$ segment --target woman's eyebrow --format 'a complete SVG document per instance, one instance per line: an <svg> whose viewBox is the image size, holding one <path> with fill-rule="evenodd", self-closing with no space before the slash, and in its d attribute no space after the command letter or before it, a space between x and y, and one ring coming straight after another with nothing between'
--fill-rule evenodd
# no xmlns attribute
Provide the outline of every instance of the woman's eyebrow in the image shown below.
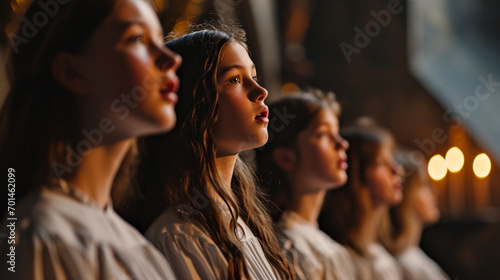
<svg viewBox="0 0 500 280"><path fill-rule="evenodd" d="M325 126L329 127L333 126L333 124L329 122L322 122L318 124L317 124L316 128L321 128L319 127Z"/></svg>
<svg viewBox="0 0 500 280"><path fill-rule="evenodd" d="M233 69L243 69L244 67L243 65L235 64L234 65L226 66L228 67L223 67L220 71L219 75L221 76L228 72L229 71ZM254 70L256 68L254 64L252 64L251 69Z"/></svg>
<svg viewBox="0 0 500 280"><path fill-rule="evenodd" d="M115 24L120 32L123 32L132 26L137 25L138 25L145 29L149 29L146 23L140 20L136 20L132 19L133 20L121 21L123 22L118 22ZM163 40L165 36L164 35L162 32L163 31L159 31L157 35L157 36Z"/></svg>

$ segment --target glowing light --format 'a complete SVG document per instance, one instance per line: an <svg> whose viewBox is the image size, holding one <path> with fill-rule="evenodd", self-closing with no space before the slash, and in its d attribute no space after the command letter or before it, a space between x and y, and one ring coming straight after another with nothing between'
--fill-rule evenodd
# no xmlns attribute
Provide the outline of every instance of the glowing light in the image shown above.
<svg viewBox="0 0 500 280"><path fill-rule="evenodd" d="M435 155L429 160L428 167L428 172L430 177L435 180L440 180L444 178L446 176L447 170L446 162L444 158L440 155Z"/></svg>
<svg viewBox="0 0 500 280"><path fill-rule="evenodd" d="M293 83L287 83L282 86L281 91L282 95L288 95L300 92L300 88L297 84Z"/></svg>
<svg viewBox="0 0 500 280"><path fill-rule="evenodd" d="M489 174L491 170L491 162L488 156L484 153L483 153L476 156L473 162L473 170L475 175L479 178L484 178L489 175Z"/></svg>
<svg viewBox="0 0 500 280"><path fill-rule="evenodd" d="M464 164L464 156L462 152L459 148L455 147L450 148L448 151L445 158L446 160L446 165L449 171L455 173L461 170Z"/></svg>

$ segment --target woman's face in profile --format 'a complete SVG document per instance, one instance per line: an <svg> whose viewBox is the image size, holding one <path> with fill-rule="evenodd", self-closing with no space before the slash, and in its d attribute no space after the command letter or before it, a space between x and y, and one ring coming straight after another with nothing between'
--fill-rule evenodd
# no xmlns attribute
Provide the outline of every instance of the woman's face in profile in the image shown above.
<svg viewBox="0 0 500 280"><path fill-rule="evenodd" d="M293 180L300 180L304 188L299 192L307 193L339 187L346 183L347 179L347 175L346 171L348 167L346 151L348 147L348 142L339 135L339 124L338 119L332 110L326 109L322 109L303 131L300 132L297 137L297 150L298 154L294 157L296 162L293 172L294 176Z"/></svg>
<svg viewBox="0 0 500 280"><path fill-rule="evenodd" d="M264 102L268 95L267 90L258 84L256 68L245 47L237 42L231 42L222 49L221 58L217 70L217 90L219 97L219 117L214 127L214 136L217 148L217 152L220 156L236 154L243 151L259 147L267 143L268 135L267 127L269 122L268 115L268 109Z"/></svg>
<svg viewBox="0 0 500 280"><path fill-rule="evenodd" d="M373 164L366 169L366 184L370 187L372 202L374 206L382 205L395 205L401 202L403 197L401 179L402 173L402 169L394 160L391 147L387 145L382 145L378 154Z"/></svg>
<svg viewBox="0 0 500 280"><path fill-rule="evenodd" d="M172 129L175 124L176 118L174 106L177 101L176 92L180 83L175 73L180 64L180 57L163 46L163 31L155 13L147 2L134 0L124 0L117 2L113 10L104 23L99 26L86 43L82 51L71 55L78 71L74 76L81 82L76 91L81 115L80 121L83 128L90 130L99 128L105 119L111 137L123 139Z"/></svg>
<svg viewBox="0 0 500 280"><path fill-rule="evenodd" d="M440 212L437 203L437 198L436 191L435 187L428 182L423 182L418 185L412 194L411 192L410 202L413 209L416 215L416 217L420 219L424 225L428 225L437 222L440 216Z"/></svg>

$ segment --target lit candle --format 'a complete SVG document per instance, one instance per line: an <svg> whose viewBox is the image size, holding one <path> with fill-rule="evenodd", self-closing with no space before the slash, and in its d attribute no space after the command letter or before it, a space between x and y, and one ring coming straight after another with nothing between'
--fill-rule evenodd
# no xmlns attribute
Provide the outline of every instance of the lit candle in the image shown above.
<svg viewBox="0 0 500 280"><path fill-rule="evenodd" d="M486 154L483 153L476 156L473 163L473 169L475 176L474 181L475 197L475 201L476 209L477 213L483 213L489 204L489 194L490 190L489 185L489 174L491 170L491 162Z"/></svg>

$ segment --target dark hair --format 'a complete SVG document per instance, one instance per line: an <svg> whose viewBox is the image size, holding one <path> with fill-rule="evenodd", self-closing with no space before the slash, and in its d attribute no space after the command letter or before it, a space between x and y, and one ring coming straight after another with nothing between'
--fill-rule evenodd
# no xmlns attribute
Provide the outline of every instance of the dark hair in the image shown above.
<svg viewBox="0 0 500 280"><path fill-rule="evenodd" d="M349 169L347 169L348 180L344 186L334 189L328 191L325 200L319 219L320 228L338 242L351 247L360 253L365 251L354 243L350 235L358 229L371 204L371 201L360 194L366 183L366 172L367 168L375 163L377 157L384 146L394 147L394 141L389 131L377 126L370 122L366 123L359 121L357 125L345 129L341 131L341 135L349 142L349 148L347 151Z"/></svg>
<svg viewBox="0 0 500 280"><path fill-rule="evenodd" d="M264 253L270 263L283 278L293 278L291 267L280 253L279 246L271 226L271 221L265 210L260 194L255 186L254 175L249 166L238 157L235 166L231 186L233 195L224 187L216 160L216 146L214 140L213 129L219 115L218 96L216 84L217 67L224 47L233 41L245 46L245 34L242 29L228 26L218 22L218 26L204 25L199 30L165 43L168 47L183 57L183 63L177 72L181 83L178 93L179 101L176 106L177 124L171 133L139 138L140 158L137 180L137 187L144 198L143 202L147 205L144 220L138 227L143 230L167 207L173 207L188 213L190 217L200 223L219 247L228 262L230 279L239 279L243 276L249 277L247 266L244 260L244 256L225 225L222 209L217 205L221 203L207 192L207 184L211 185L227 206L232 218L229 225L229 230L235 233L238 226L236 222L239 216L247 224L257 238L262 241ZM196 200L197 194L204 194L209 202L199 211L199 204Z"/></svg>
<svg viewBox="0 0 500 280"><path fill-rule="evenodd" d="M260 148L255 149L258 169L258 174L263 186L267 189L277 209L272 209L271 215L275 221L279 220L281 214L287 207L287 202L290 201L290 183L285 173L274 161L272 157L273 151L279 147L284 147L296 150L297 140L298 134L305 129L316 117L321 111L327 109L332 110L337 117L340 113L340 106L336 100L333 93L325 93L316 89L311 89L304 92L283 97L269 104L270 119L269 132L270 138L266 145Z"/></svg>
<svg viewBox="0 0 500 280"><path fill-rule="evenodd" d="M16 177L16 199L20 199L27 193L60 177L51 164L57 162L66 162L67 157L71 157L65 147L76 148L77 136L75 125L77 121L75 95L64 88L54 79L51 69L53 59L60 52L78 53L89 38L113 10L116 0L73 0L71 1L53 1L49 8L41 1L34 1L21 20L17 33L12 35L8 63L10 89L0 115L0 169L3 173L8 168L14 168ZM2 188L2 194L5 194L6 188Z"/></svg>

